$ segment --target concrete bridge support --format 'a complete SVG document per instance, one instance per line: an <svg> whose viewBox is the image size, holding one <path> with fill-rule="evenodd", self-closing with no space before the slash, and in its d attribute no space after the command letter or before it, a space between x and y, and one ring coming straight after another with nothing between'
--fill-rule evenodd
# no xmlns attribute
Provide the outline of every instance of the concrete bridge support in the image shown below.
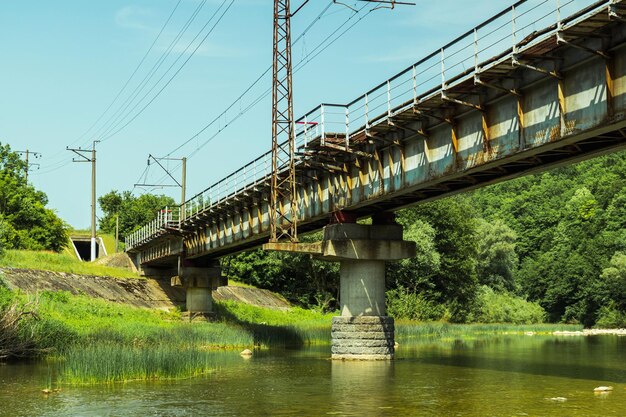
<svg viewBox="0 0 626 417"><path fill-rule="evenodd" d="M222 284L223 279L221 273L221 268L218 263L213 265L200 267L196 266L181 266L178 275L171 278L171 282L172 286L183 286L186 290L186 313L192 318L200 316L210 318L214 315L213 310L213 306L212 291Z"/></svg>
<svg viewBox="0 0 626 417"><path fill-rule="evenodd" d="M344 360L388 360L394 358L394 319L386 316L385 299L385 261L402 259L415 256L415 242L402 241L402 227L397 224L378 224L371 225L348 224L344 223L326 226L324 230L323 259L340 262L340 296L341 316L333 317L332 326L332 358Z"/></svg>

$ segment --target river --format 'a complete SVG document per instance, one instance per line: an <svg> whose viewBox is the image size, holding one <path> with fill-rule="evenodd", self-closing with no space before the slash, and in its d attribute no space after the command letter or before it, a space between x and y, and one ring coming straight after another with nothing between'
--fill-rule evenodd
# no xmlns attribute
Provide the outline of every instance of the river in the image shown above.
<svg viewBox="0 0 626 417"><path fill-rule="evenodd" d="M106 386L60 386L60 392L45 396L40 390L55 378L46 362L0 365L0 416L260 416L269 415L304 416L626 416L626 337L608 336L578 337L528 336L493 336L475 340L423 343L399 348L394 362L334 362L329 360L330 350L328 346L294 350L267 350L258 352L250 359L241 358L237 352L212 352L216 370L206 376L179 381L135 382ZM594 388L601 385L614 386L609 394L594 394Z"/></svg>

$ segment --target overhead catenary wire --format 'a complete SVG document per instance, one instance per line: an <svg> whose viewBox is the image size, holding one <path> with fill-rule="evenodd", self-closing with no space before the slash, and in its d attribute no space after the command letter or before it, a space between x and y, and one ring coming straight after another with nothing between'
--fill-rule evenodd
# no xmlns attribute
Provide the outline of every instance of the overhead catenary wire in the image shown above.
<svg viewBox="0 0 626 417"><path fill-rule="evenodd" d="M152 84L149 91L135 104L137 97L142 93L182 38L207 2L207 0L202 0L167 48L146 75L142 81L125 101L118 109L96 133L96 136L103 138L116 126L131 113L160 82L168 73L189 48L190 43L184 51L180 53L174 62L170 65L156 82ZM218 8L213 13L202 28L193 39L192 42L197 38L218 13L226 1L224 0ZM134 107L129 110L127 109L135 103Z"/></svg>
<svg viewBox="0 0 626 417"><path fill-rule="evenodd" d="M94 137L101 137L101 141L105 141L121 131L131 123L151 105L180 72L210 35L234 3L234 0L230 0L227 6L214 24L190 53L187 58L182 64L149 101L130 119L120 127L120 123L124 121L138 106L159 84L172 69L177 62L186 54L196 40L198 39L228 1L224 0L192 40L177 58L150 89L133 108L120 119L121 114L119 111L122 107L107 121L108 125L108 130L101 129L96 133ZM130 106L145 87L184 34L191 23L195 18L207 0L203 0L198 6L158 61L153 66L149 72L122 105L124 111ZM41 174L53 172L67 165L70 161L61 161ZM109 122L115 117L111 123Z"/></svg>
<svg viewBox="0 0 626 417"><path fill-rule="evenodd" d="M120 132L125 128L144 112L165 89L181 71L221 21L234 3L234 0L230 0L230 2L210 29L196 46L179 68L175 72L157 92L139 111L120 127L115 129L117 130L105 132L101 140L106 141ZM190 43L177 59L170 67L171 68L187 51L192 44L202 32L199 33ZM154 89L167 73L165 73L149 91L144 96L142 100ZM205 29L219 10L219 8L207 23L203 27L201 31ZM228 1L224 0L223 5ZM131 111L139 105L137 104Z"/></svg>
<svg viewBox="0 0 626 417"><path fill-rule="evenodd" d="M117 101L128 86L153 49L171 20L174 14L183 0L178 0L173 9L159 31L157 35L148 49L129 77L123 85L110 103L96 120L78 139L79 140L85 136L94 128Z"/></svg>
<svg viewBox="0 0 626 417"><path fill-rule="evenodd" d="M337 33L368 5L363 5L328 36L324 39L294 66L294 73L295 73L335 42L371 12L371 10L366 14L360 17L355 23L333 40L327 46L323 47L324 43ZM271 64L254 82L223 111L217 116L195 133L167 154L171 155L184 147L198 137L221 119L230 110L255 86L272 70ZM230 120L226 122L224 126L220 126L217 132L212 135L187 156L190 158L198 152L201 148L205 146L227 127L254 107L271 92L271 88L267 88L257 97L243 110L238 113ZM294 44L301 40L306 34L322 17L333 4L332 0L295 40ZM312 53L315 56L311 57Z"/></svg>
<svg viewBox="0 0 626 417"><path fill-rule="evenodd" d="M336 34L355 16L363 10L366 6L362 6L357 12L353 14L341 25L323 40L295 65L293 71L295 74L310 62L335 43L339 39L366 17L375 9L370 10L351 25L343 30L338 36L331 40L330 39ZM250 104L245 109L241 111L216 132L206 140L188 155L188 159L195 155L205 146L209 143L231 124L237 120L258 104L272 92L270 87L262 93ZM192 137L188 141L195 139L201 132Z"/></svg>
<svg viewBox="0 0 626 417"><path fill-rule="evenodd" d="M178 0L152 42L150 46L141 59L135 67L131 74L112 100L102 113L98 117L79 137L70 143L70 147L74 145L87 135L102 119L109 111L121 96L140 69L152 51L182 2L182 0ZM50 168L61 167L70 163L64 157L61 161L53 162L46 166L48 169L41 173L47 173L57 169L50 170ZM63 149L52 155L50 160L54 161L58 155L65 154L65 150Z"/></svg>
<svg viewBox="0 0 626 417"><path fill-rule="evenodd" d="M346 28L345 26L367 6L367 4L362 6L325 38L316 45L309 53L294 66L294 74L305 66L331 46L376 9L369 10ZM258 104L271 93L271 88L268 88L258 96L245 108L228 121L194 150L186 156L189 159L196 155L200 150L214 139L228 127L233 123L244 115ZM243 94L236 99L228 108L183 143L167 154L168 156L179 150L196 138L213 125L230 109L239 102L240 98L246 93L268 73L271 69L271 67L259 76L255 82L246 89ZM306 30L308 30L321 17L319 14ZM166 176L162 176L157 182L165 180ZM296 41L306 34L303 32ZM327 7L321 14L322 14L329 8ZM329 6L333 5L332 1Z"/></svg>

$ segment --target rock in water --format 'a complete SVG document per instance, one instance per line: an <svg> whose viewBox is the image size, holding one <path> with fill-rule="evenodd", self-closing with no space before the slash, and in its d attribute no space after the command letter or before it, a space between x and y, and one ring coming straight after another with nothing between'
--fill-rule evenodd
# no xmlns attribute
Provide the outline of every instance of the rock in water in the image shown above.
<svg viewBox="0 0 626 417"><path fill-rule="evenodd" d="M547 398L548 400L558 402L563 402L567 401L567 398L565 397L553 397L551 398Z"/></svg>
<svg viewBox="0 0 626 417"><path fill-rule="evenodd" d="M612 391L613 389L613 387L611 386L601 386L594 388L594 392L605 392Z"/></svg>
<svg viewBox="0 0 626 417"><path fill-rule="evenodd" d="M246 349L241 352L240 351L240 355L245 357L249 357L253 355L253 352L251 350L247 349Z"/></svg>

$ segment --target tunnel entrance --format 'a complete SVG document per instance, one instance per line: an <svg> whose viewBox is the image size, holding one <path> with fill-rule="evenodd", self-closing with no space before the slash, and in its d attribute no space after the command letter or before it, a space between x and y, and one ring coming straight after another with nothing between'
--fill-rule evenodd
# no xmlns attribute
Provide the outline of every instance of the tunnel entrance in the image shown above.
<svg viewBox="0 0 626 417"><path fill-rule="evenodd" d="M76 256L81 260L86 261L90 261L91 247L91 241L89 237L70 237ZM96 239L96 259L107 255L102 239L98 236Z"/></svg>

